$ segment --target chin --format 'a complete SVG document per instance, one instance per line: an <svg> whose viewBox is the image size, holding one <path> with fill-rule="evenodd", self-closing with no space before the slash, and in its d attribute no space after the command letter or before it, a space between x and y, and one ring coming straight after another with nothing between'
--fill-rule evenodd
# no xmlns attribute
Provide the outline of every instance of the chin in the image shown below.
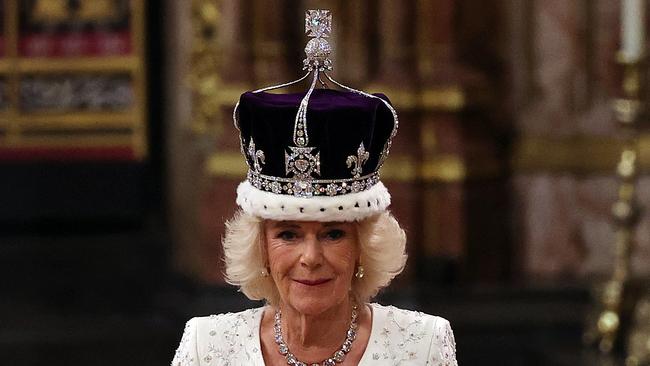
<svg viewBox="0 0 650 366"><path fill-rule="evenodd" d="M285 303L301 313L307 315L316 315L321 314L344 302L349 296L347 289L350 285L339 280L335 279L326 283L309 286L298 282L292 281L286 289Z"/></svg>
<svg viewBox="0 0 650 366"><path fill-rule="evenodd" d="M341 303L348 297L347 293L341 295L325 291L318 293L306 293L301 291L297 291L289 295L288 304L299 312L306 315L316 315L321 314Z"/></svg>
<svg viewBox="0 0 650 366"><path fill-rule="evenodd" d="M307 315L318 315L323 313L335 306L339 302L332 301L332 298L320 297L301 297L303 298L291 299L290 304L297 311L302 314Z"/></svg>

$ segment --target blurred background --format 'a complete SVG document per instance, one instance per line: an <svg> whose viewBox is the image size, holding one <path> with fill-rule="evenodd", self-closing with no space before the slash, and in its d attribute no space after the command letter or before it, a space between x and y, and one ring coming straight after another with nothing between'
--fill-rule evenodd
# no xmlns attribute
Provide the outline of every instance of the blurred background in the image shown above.
<svg viewBox="0 0 650 366"><path fill-rule="evenodd" d="M333 12L334 77L353 87L387 94L399 112L400 128L381 178L393 195L392 210L408 232L409 267L376 301L448 317L455 331L460 365L594 365L601 360L595 347L587 347L600 306L599 284L610 277L616 265L616 233L611 208L620 193L617 166L624 143L611 104L621 93L622 66L614 60L620 45L620 0L402 0L166 0L4 0L0 2L0 355L2 365L168 365L180 338L184 322L191 317L257 306L224 282L220 242L225 222L235 211L235 188L247 173L232 120L232 107L244 91L301 77L305 9L326 8ZM650 353L650 220L643 210L637 222L626 227L634 242L629 269L636 300L620 306L621 327L610 365L625 359L637 338ZM643 208L650 204L650 134L641 128L635 133L637 204Z"/></svg>

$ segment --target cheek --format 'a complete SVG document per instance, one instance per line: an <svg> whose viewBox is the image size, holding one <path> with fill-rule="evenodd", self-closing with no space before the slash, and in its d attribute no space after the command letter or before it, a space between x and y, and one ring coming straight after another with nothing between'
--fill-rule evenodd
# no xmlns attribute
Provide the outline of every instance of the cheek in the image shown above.
<svg viewBox="0 0 650 366"><path fill-rule="evenodd" d="M276 242L269 241L267 248L268 262L272 273L274 277L281 276L287 272L295 262L297 257L296 251L289 246L280 244Z"/></svg>
<svg viewBox="0 0 650 366"><path fill-rule="evenodd" d="M328 255L328 261L336 268L338 272L342 274L353 273L357 262L357 256L358 258L356 247L352 244L331 251Z"/></svg>

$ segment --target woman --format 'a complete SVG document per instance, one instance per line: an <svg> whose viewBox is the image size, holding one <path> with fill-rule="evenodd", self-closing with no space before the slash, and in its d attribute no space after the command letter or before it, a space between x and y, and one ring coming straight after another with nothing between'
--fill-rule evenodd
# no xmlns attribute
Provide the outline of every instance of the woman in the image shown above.
<svg viewBox="0 0 650 366"><path fill-rule="evenodd" d="M235 109L234 117L249 170L247 178L237 189L237 203L241 209L227 225L224 246L227 279L251 299L266 301L266 306L241 312L192 319L188 321L172 366L201 365L456 365L454 337L449 324L444 318L369 303L370 299L402 271L406 261L404 232L387 209L391 197L379 178L379 171L387 155L398 125L397 114L385 97L353 90L334 81L326 72L330 67L327 41L329 19L326 11L309 11L307 26L318 47L307 47L306 67L313 79L307 94L268 94L265 89L244 93ZM347 91L314 90L320 74Z"/></svg>

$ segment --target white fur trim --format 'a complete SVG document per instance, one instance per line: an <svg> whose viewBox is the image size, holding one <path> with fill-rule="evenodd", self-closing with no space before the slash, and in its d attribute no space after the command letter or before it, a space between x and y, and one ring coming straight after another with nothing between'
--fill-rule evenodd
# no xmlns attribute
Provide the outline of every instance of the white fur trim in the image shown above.
<svg viewBox="0 0 650 366"><path fill-rule="evenodd" d="M297 197L269 192L253 187L247 179L238 186L236 203L247 213L263 218L281 221L285 220L306 221L354 221L363 219L373 214L385 211L390 204L390 195L384 185L380 181L371 188L364 191L336 196Z"/></svg>

